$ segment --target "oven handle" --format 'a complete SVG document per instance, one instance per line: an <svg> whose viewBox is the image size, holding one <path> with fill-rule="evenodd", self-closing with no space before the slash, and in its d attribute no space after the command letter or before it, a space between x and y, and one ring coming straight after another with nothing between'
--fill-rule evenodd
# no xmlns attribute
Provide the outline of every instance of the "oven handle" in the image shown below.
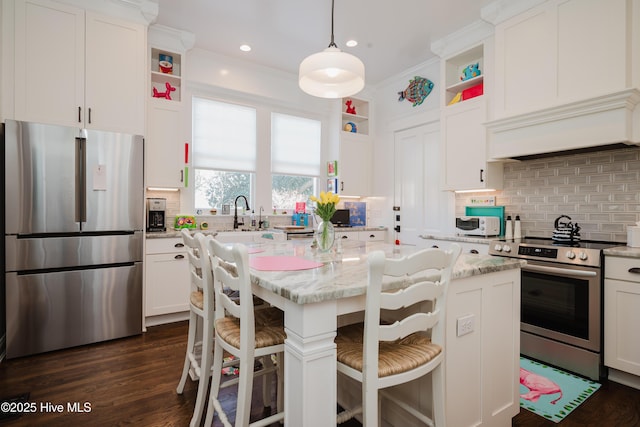
<svg viewBox="0 0 640 427"><path fill-rule="evenodd" d="M574 270L569 270L561 268L528 264L522 268L522 270L540 272L545 272L578 277L594 277L598 274L594 271Z"/></svg>

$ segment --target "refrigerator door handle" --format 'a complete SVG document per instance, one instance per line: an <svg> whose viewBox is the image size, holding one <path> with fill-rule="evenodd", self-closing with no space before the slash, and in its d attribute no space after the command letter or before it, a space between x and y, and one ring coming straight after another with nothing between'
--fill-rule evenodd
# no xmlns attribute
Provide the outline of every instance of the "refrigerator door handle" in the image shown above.
<svg viewBox="0 0 640 427"><path fill-rule="evenodd" d="M82 138L76 138L75 167L75 222L86 222L86 139Z"/></svg>

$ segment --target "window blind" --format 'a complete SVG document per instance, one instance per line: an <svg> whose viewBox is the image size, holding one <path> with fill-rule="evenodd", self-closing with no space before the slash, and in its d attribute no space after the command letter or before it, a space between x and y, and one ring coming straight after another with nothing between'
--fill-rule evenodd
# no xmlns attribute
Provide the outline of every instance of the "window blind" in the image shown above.
<svg viewBox="0 0 640 427"><path fill-rule="evenodd" d="M256 167L256 109L249 107L194 97L192 103L193 126L192 135L193 167L202 169L255 172Z"/></svg>
<svg viewBox="0 0 640 427"><path fill-rule="evenodd" d="M320 159L321 155L321 122L316 120L278 113L272 113L272 121L271 172L275 174L292 175L319 176L321 171Z"/></svg>

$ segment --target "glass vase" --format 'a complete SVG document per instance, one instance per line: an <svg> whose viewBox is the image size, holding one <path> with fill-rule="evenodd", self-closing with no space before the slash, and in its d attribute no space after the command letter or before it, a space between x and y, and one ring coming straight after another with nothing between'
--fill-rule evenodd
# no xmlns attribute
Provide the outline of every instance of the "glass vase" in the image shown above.
<svg viewBox="0 0 640 427"><path fill-rule="evenodd" d="M322 252L328 252L333 246L335 239L335 232L334 225L329 221L321 221L318 225L315 235L315 238L318 246L318 250Z"/></svg>

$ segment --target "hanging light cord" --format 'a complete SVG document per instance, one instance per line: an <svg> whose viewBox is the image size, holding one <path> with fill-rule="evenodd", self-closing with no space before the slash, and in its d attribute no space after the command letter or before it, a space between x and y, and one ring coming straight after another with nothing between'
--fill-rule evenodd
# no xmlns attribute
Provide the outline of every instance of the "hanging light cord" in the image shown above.
<svg viewBox="0 0 640 427"><path fill-rule="evenodd" d="M337 48L337 46L334 41L334 8L335 0L332 0L331 19L331 41L328 47L333 47Z"/></svg>

